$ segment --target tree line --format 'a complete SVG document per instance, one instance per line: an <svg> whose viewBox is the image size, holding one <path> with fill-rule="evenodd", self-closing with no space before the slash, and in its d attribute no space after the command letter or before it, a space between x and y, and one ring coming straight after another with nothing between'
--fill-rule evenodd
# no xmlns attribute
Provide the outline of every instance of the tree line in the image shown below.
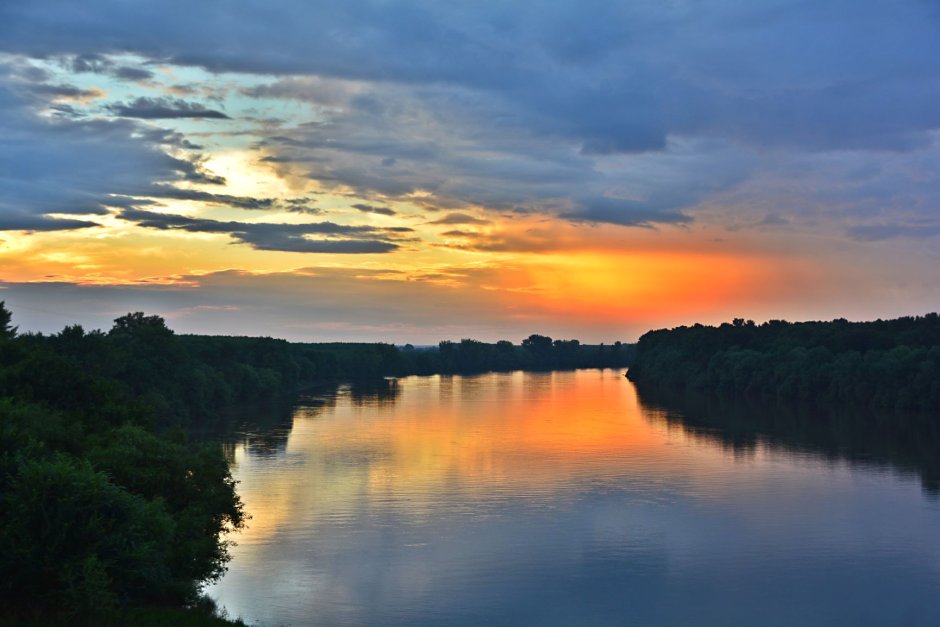
<svg viewBox="0 0 940 627"><path fill-rule="evenodd" d="M88 331L74 324L53 335L16 333L9 310L0 305L0 623L95 616L102 621L137 607L188 607L199 602L201 586L221 576L229 557L226 533L243 528L247 519L220 446L195 443L190 433L230 406L297 392L304 385L339 379L367 380L400 375L626 365L633 351L630 345L591 346L534 335L517 346L507 341L490 344L468 340L441 343L437 348L421 349L378 343L292 343L271 338L177 335L157 316L133 313L117 318L109 331Z"/></svg>
<svg viewBox="0 0 940 627"><path fill-rule="evenodd" d="M715 327L698 324L648 332L640 338L628 377L638 385L671 390L714 393L721 396L742 396L763 400L833 403L882 409L934 411L940 409L940 315L929 315L868 322L849 322L844 319L822 322L791 323L777 320L759 324L741 319Z"/></svg>
<svg viewBox="0 0 940 627"><path fill-rule="evenodd" d="M499 372L518 370L550 370L584 368L625 367L632 361L634 345L618 342L608 345L585 345L576 340L555 340L547 336L532 334L517 346L505 339L494 343L486 343L466 338L459 342L441 341L436 350L422 350L405 347L400 354L403 374L469 374L494 371Z"/></svg>
<svg viewBox="0 0 940 627"><path fill-rule="evenodd" d="M182 427L234 392L230 385L209 386L203 379L215 380L225 375L202 361L156 317L132 314L118 318L110 332L86 332L74 325L53 336L18 334L10 323L10 312L0 306L0 624L44 624L78 620L99 623L146 622L148 614L129 614L129 607L182 608L200 603L200 584L219 578L229 557L224 533L243 527L246 517L220 447L194 444ZM227 366L251 381L246 387L257 390L272 385L262 364L236 362ZM157 622L181 622L181 617L160 612ZM215 624L213 617L200 615L199 624Z"/></svg>

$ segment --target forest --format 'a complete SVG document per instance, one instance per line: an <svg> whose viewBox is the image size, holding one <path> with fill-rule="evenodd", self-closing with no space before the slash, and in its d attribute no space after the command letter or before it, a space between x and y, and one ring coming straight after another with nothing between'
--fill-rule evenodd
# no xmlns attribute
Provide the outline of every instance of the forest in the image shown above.
<svg viewBox="0 0 940 627"><path fill-rule="evenodd" d="M775 320L760 324L740 319L716 327L698 325L651 331L640 337L628 376L640 388L682 392L703 392L726 397L744 397L764 401L831 403L875 409L929 411L940 409L940 315L930 313L923 316L853 323L843 319L826 322L790 322Z"/></svg>
<svg viewBox="0 0 940 627"><path fill-rule="evenodd" d="M295 343L269 338L178 335L159 316L131 313L116 319L108 332L68 326L56 334L16 333L10 311L0 305L0 625L95 619L94 624L185 622L177 614L170 620L163 611L203 612L197 624L212 624L211 603L199 595L202 585L220 577L229 558L227 533L240 529L248 522L220 446L200 443L190 436L195 428L209 423L228 407L294 394L305 386L336 380L371 380L411 374L468 373L498 370L625 366L632 356L632 345L589 346L533 334L521 343L443 342L436 348L397 347L391 344ZM156 608L150 614L132 613L142 608Z"/></svg>

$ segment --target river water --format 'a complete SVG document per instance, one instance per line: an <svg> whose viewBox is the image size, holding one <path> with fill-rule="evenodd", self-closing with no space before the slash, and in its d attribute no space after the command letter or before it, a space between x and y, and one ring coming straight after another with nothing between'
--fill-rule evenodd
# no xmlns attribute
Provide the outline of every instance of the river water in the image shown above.
<svg viewBox="0 0 940 627"><path fill-rule="evenodd" d="M633 385L616 369L564 372L411 377L369 388L342 387L305 398L286 414L246 425L225 444L250 520L248 529L237 535L229 573L206 591L232 616L263 625L940 625L940 504L924 466L940 455L931 442L912 437L927 452L904 454L900 445L864 444L864 438L826 425L821 443L780 432L780 424L744 434L683 416L683 411L641 401Z"/></svg>

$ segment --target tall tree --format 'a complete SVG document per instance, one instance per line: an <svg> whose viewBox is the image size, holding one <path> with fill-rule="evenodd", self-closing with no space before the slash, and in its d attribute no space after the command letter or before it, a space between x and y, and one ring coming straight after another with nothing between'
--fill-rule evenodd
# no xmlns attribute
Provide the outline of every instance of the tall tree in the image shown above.
<svg viewBox="0 0 940 627"><path fill-rule="evenodd" d="M11 324L12 318L12 314L5 306L5 302L0 300L0 338L11 339L16 336L17 328Z"/></svg>

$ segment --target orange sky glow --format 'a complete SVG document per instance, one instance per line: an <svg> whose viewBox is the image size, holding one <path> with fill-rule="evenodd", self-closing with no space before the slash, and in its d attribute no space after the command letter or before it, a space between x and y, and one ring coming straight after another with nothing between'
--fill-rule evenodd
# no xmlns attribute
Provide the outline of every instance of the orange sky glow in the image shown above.
<svg viewBox="0 0 940 627"><path fill-rule="evenodd" d="M674 59L654 46L608 66L604 54L571 60L540 37L482 70L480 58L447 55L440 68L421 76L421 63L440 54L421 54L399 68L396 50L359 57L343 38L318 56L299 55L281 40L265 42L268 62L292 60L286 68L258 66L252 56L185 62L202 56L166 32L183 50L157 58L150 49L94 52L102 34L73 49L38 54L0 49L0 293L22 331L56 332L68 323L106 329L115 317L136 309L164 316L178 332L268 335L295 340L353 340L432 344L444 339L519 340L533 333L592 342L634 341L648 329L734 319L868 319L927 313L940 307L936 215L938 127L890 106L880 90L843 103L822 102L840 89L805 89L803 74L764 64L753 74L686 62L659 75ZM864 65L806 79L822 87L856 74L855 85L878 85ZM779 109L762 102L727 100L737 92L790 94L792 107ZM918 85L891 84L900 102L919 97ZM857 127L826 112L856 110ZM694 50L687 59L706 59L716 51ZM321 64L351 53L348 65ZM376 32L394 32L395 25L382 23Z"/></svg>
<svg viewBox="0 0 940 627"><path fill-rule="evenodd" d="M110 220L98 228L76 232L5 235L0 265L5 280L27 283L71 283L87 286L159 286L198 291L207 276L234 270L254 278L315 275L340 271L353 274L348 290L418 283L426 288L419 294L402 293L416 307L447 309L456 291L468 292L521 327L537 332L561 324L564 330L586 329L596 339L626 339L619 328L653 326L666 317L672 320L722 319L738 309L743 311L816 289L823 278L808 271L807 264L786 252L776 255L751 247L708 241L703 233L670 228L668 232L610 226L598 237L597 229L538 218L516 219L493 213L457 236L441 234L443 227L429 226L410 216L380 217L383 222L411 228L424 227L394 255L323 255L313 267L303 253L260 251L231 241L226 235L144 229ZM192 215L219 215L219 209L196 209ZM160 312L173 318L173 309ZM417 336L410 341L434 340ZM473 215L486 216L486 212L476 210Z"/></svg>

